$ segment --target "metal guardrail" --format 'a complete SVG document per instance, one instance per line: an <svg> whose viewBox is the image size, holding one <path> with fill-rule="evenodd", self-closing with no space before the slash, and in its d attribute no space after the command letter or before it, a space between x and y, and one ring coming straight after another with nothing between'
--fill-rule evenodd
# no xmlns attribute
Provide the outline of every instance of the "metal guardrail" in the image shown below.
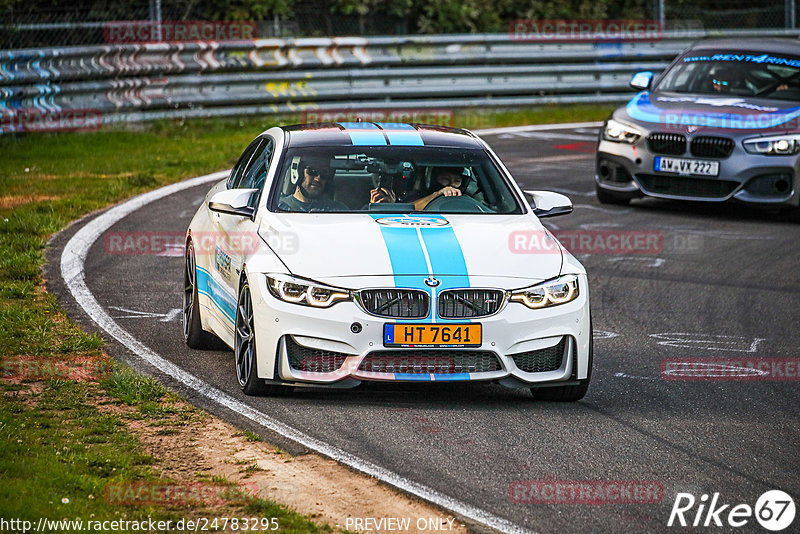
<svg viewBox="0 0 800 534"><path fill-rule="evenodd" d="M710 36L707 32L682 32L664 35L660 41L543 43L512 40L507 34L347 38L267 39L247 41L134 44L0 51L0 133L29 130L25 122L64 114L90 112L103 124L165 118L286 113L308 110L375 108L389 109L414 108L510 107L555 102L617 102L629 97L628 80L638 70L661 71L674 56L698 39ZM757 31L725 31L725 37L781 36L798 38L800 31Z"/></svg>

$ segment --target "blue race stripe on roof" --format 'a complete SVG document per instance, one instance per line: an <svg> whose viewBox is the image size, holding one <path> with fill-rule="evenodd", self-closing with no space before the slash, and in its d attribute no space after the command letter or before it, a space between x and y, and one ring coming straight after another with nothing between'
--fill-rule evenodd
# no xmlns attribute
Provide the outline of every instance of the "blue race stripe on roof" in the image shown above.
<svg viewBox="0 0 800 534"><path fill-rule="evenodd" d="M351 141L354 146L387 146L387 140L383 133L377 125L367 122L340 122L339 125L345 128L345 132L350 136Z"/></svg>
<svg viewBox="0 0 800 534"><path fill-rule="evenodd" d="M375 123L382 129L390 144L400 146L425 146L421 135L414 127L409 124L399 123Z"/></svg>

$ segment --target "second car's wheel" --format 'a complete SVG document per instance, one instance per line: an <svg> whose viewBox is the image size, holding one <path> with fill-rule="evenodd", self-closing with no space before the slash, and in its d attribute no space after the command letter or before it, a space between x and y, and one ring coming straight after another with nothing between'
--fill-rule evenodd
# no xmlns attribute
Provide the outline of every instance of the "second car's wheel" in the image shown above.
<svg viewBox="0 0 800 534"><path fill-rule="evenodd" d="M237 377L241 390L248 395L284 395L290 393L292 388L286 386L267 384L257 376L257 370L255 330L252 300L248 282L245 279L240 290L238 299L234 333L234 351Z"/></svg>
<svg viewBox="0 0 800 534"><path fill-rule="evenodd" d="M588 369L587 378L582 380L578 385L535 388L531 388L532 396L537 400L556 402L574 402L583 398L588 390L592 374L593 358L593 330L590 319L590 327L589 331L590 339L589 346Z"/></svg>
<svg viewBox="0 0 800 534"><path fill-rule="evenodd" d="M200 306L198 296L197 276L195 254L193 244L190 240L186 247L184 277L183 322L184 339L189 348L198 349L213 348L216 340L214 335L202 329L202 323L200 315Z"/></svg>
<svg viewBox="0 0 800 534"><path fill-rule="evenodd" d="M629 205L630 198L614 194L600 188L601 187L596 187L596 195L598 200L601 204L622 205Z"/></svg>

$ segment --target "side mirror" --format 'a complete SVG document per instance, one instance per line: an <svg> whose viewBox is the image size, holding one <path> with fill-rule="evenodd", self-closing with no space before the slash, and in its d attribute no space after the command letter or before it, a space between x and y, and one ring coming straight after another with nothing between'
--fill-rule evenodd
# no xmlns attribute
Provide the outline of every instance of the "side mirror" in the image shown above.
<svg viewBox="0 0 800 534"><path fill-rule="evenodd" d="M524 191L529 196L534 213L538 218L542 218L570 214L573 210L573 205L570 199L563 194L547 191Z"/></svg>
<svg viewBox="0 0 800 534"><path fill-rule="evenodd" d="M635 89L640 90L645 90L649 89L652 82L654 76L653 72L647 71L642 71L634 74L630 81L630 86Z"/></svg>
<svg viewBox="0 0 800 534"><path fill-rule="evenodd" d="M211 211L251 218L255 212L255 208L249 205L254 196L258 194L259 189L232 189L219 192L212 196L208 203L208 206Z"/></svg>

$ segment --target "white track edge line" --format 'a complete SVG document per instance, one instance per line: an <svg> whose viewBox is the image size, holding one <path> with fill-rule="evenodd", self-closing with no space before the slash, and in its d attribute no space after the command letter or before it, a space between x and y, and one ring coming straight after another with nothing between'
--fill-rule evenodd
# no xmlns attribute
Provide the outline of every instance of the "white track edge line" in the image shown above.
<svg viewBox="0 0 800 534"><path fill-rule="evenodd" d="M116 323L105 311L88 288L85 281L84 265L90 248L111 226L134 211L150 203L186 189L223 178L228 175L229 170L215 173L176 183L135 197L110 209L83 226L66 244L61 256L61 275L77 303L97 325L143 360L213 402L245 417L258 424L302 445L307 448L410 494L486 526L508 533L527 533L531 531L488 512L468 505L430 488L407 479L397 474L310 436L270 417L214 387L169 361L147 347Z"/></svg>
<svg viewBox="0 0 800 534"><path fill-rule="evenodd" d="M493 135L507 133L513 133L535 131L582 128L590 128L602 126L603 122L598 122L559 123L547 124L542 124L519 126L502 127L474 130L472 132L477 135Z"/></svg>

